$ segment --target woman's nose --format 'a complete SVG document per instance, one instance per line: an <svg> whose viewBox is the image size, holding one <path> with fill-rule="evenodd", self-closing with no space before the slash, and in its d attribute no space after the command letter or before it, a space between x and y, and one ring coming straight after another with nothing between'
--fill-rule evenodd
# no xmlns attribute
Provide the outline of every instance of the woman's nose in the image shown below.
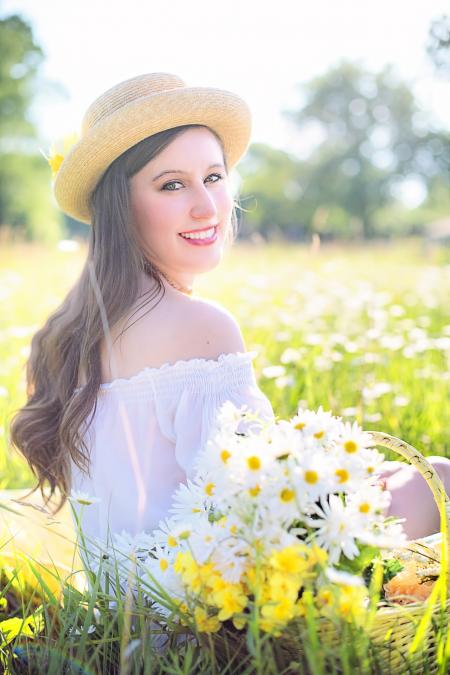
<svg viewBox="0 0 450 675"><path fill-rule="evenodd" d="M209 218L214 217L217 213L217 208L215 200L207 186L203 185L195 192L194 202L191 211L193 217L198 218Z"/></svg>

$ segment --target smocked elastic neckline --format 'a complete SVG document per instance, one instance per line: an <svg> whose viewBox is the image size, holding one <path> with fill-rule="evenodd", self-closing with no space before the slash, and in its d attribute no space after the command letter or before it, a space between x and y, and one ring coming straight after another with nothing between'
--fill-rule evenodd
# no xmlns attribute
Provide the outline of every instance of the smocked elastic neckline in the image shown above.
<svg viewBox="0 0 450 675"><path fill-rule="evenodd" d="M185 360L180 359L172 363L167 362L158 367L153 367L147 366L128 378L117 378L109 382L100 384L99 390L103 392L124 387L128 387L143 380L147 380L152 378L152 376L158 376L167 371L176 373L178 375L191 372L196 369L203 371L212 371L222 364L237 362L248 360L253 360L259 353L255 350L250 351L240 352L222 353L215 359L208 359L197 357ZM74 394L82 390L85 385L74 389Z"/></svg>

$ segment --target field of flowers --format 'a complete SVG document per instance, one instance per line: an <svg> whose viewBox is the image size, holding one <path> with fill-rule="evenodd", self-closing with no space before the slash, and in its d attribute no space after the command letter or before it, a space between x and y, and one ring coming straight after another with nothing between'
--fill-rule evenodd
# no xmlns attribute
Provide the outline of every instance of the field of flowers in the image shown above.
<svg viewBox="0 0 450 675"><path fill-rule="evenodd" d="M198 279L196 290L198 295L216 300L232 311L240 323L247 349L259 352L254 364L261 388L269 397L277 415L284 417L295 414L299 402L312 409L320 405L347 420L355 420L368 430L381 430L403 438L424 453L450 456L449 436L450 388L450 263L443 252L425 250L420 243L407 241L369 247L322 247L317 250L296 246L274 246L262 248L235 245L218 269ZM31 475L22 462L6 451L7 424L11 411L23 402L25 394L25 363L32 334L59 303L78 275L85 256L84 249L62 244L55 250L27 246L3 247L0 251L0 436L0 489L30 486Z"/></svg>
<svg viewBox="0 0 450 675"><path fill-rule="evenodd" d="M220 302L235 315L241 326L247 349L258 351L254 364L259 384L271 401L276 414L284 420L295 415L299 406L313 410L320 406L347 421L357 421L364 430L378 430L401 438L425 454L449 456L450 382L450 259L446 250L426 248L421 242L411 240L366 246L261 246L235 245L218 269L197 281L196 294ZM124 606L113 617L98 588L89 597L68 586L64 593L64 612L49 589L44 609L24 580L9 570L9 576L2 571L2 592L0 606L2 617L14 598L14 617L29 617L31 627L48 627L47 638L52 650L47 649L42 665L46 672L63 672L58 654L65 652L68 636L78 639L70 672L142 672L133 668L133 652L142 651L145 666L142 673L281 672L270 668L263 643L246 645L256 659L222 672L212 656L186 645L182 658L175 649L163 657L155 657L138 639L130 640L131 627ZM33 476L21 458L12 454L7 445L8 426L13 410L25 402L25 364L32 335L61 300L78 275L84 261L85 249L72 242L62 242L54 249L22 244L3 246L0 250L0 433L0 490L33 486ZM361 631L356 640L348 627L349 640L342 653L341 666L334 668L321 652L313 624L308 626L309 652L305 669L294 672L382 672ZM51 666L51 650L55 652L55 671ZM92 670L82 668L89 659Z"/></svg>

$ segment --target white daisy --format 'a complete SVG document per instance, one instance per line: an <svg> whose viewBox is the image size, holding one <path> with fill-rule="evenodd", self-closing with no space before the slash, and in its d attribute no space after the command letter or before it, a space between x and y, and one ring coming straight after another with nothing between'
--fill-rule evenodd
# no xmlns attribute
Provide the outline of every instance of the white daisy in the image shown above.
<svg viewBox="0 0 450 675"><path fill-rule="evenodd" d="M115 550L119 551L125 555L135 554L137 558L144 559L148 555L154 544L153 536L143 531L133 534L123 529L120 533L114 533L113 538L113 546Z"/></svg>
<svg viewBox="0 0 450 675"><path fill-rule="evenodd" d="M165 592L173 599L183 599L184 595L184 588L180 576L175 573L173 569L174 556L171 549L157 546L151 556L146 559L142 576L143 580L147 583L150 588L143 587L143 593L147 600L152 600L164 615L168 615L169 611L166 607L158 602L158 597L160 593ZM153 587L156 591L152 592ZM159 584L163 590L158 585Z"/></svg>
<svg viewBox="0 0 450 675"><path fill-rule="evenodd" d="M307 440L309 445L322 446L327 446L330 440L333 440L340 429L342 424L340 418L333 416L331 412L323 410L321 405L317 411L303 410L299 409L298 416L302 418L306 425L303 433Z"/></svg>
<svg viewBox="0 0 450 675"><path fill-rule="evenodd" d="M391 493L386 490L382 490L380 486L366 484L363 488L347 496L347 507L352 513L352 517L359 525L363 529L370 529L370 523L386 517L386 513L391 501Z"/></svg>
<svg viewBox="0 0 450 675"><path fill-rule="evenodd" d="M242 438L224 429L211 434L205 445L204 449L199 452L194 461L194 469L196 474L203 473L208 473L219 474L229 467L229 461L232 456L239 453L242 442Z"/></svg>
<svg viewBox="0 0 450 675"><path fill-rule="evenodd" d="M308 500L314 502L320 497L329 493L333 480L331 476L331 467L323 453L318 450L315 452L305 452L299 460L297 465L293 468L291 474L293 483L298 494L306 493Z"/></svg>
<svg viewBox="0 0 450 675"><path fill-rule="evenodd" d="M200 519L195 525L195 527L189 537L187 545L195 560L200 564L202 564L206 562L211 554L221 543L220 538L221 532L218 533L218 529L216 525L205 519Z"/></svg>
<svg viewBox="0 0 450 675"><path fill-rule="evenodd" d="M163 546L167 546L173 549L177 552L183 548L186 548L184 542L188 539L194 528L194 524L176 520L172 515L159 521L158 528L153 529L152 536L154 543Z"/></svg>
<svg viewBox="0 0 450 675"><path fill-rule="evenodd" d="M254 416L246 403L239 407L230 401L226 401L219 409L216 415L213 428L223 430L230 435L237 432L241 423L246 417Z"/></svg>
<svg viewBox="0 0 450 675"><path fill-rule="evenodd" d="M102 500L99 498L94 496L90 496L87 492L77 491L72 489L69 497L68 498L71 502L75 502L82 505L91 505L99 502Z"/></svg>
<svg viewBox="0 0 450 675"><path fill-rule="evenodd" d="M340 433L337 442L339 448L352 457L356 457L359 452L375 444L372 438L368 432L363 431L357 422L344 422Z"/></svg>
<svg viewBox="0 0 450 675"><path fill-rule="evenodd" d="M216 568L227 582L234 583L239 582L241 578L248 561L248 556L240 553L239 547L233 546L233 542L224 542L221 546L216 548L212 555L211 559Z"/></svg>
<svg viewBox="0 0 450 675"><path fill-rule="evenodd" d="M352 559L359 554L359 550L356 544L356 534L354 530L354 524L349 516L349 512L339 497L335 495L329 495L329 501L321 498L320 505L314 505L314 511L319 517L315 519L306 517L305 520L309 526L315 529L313 539L317 545L323 548L329 552L329 560L331 564L338 563L342 551L347 558Z"/></svg>
<svg viewBox="0 0 450 675"><path fill-rule="evenodd" d="M329 459L330 473L330 479L331 483L330 488L330 492L338 492L345 493L352 492L361 488L366 481L367 477L366 468L364 464L360 459L356 459L342 452L332 452Z"/></svg>
<svg viewBox="0 0 450 675"><path fill-rule="evenodd" d="M361 456L363 462L365 478L377 480L379 474L385 470L389 466L385 459L384 454L373 448L365 448L357 454Z"/></svg>
<svg viewBox="0 0 450 675"><path fill-rule="evenodd" d="M264 494L261 497L267 505L269 513L273 519L279 521L281 525L289 524L294 520L299 518L307 505L309 498L307 491L298 487L298 481L292 478L292 475L297 466L293 457L289 457L281 462L275 463L271 470L271 477L265 486Z"/></svg>
<svg viewBox="0 0 450 675"><path fill-rule="evenodd" d="M212 502L211 497L212 492L211 481L204 482L203 480L197 478L193 481L187 479L187 484L181 483L173 495L172 504L169 511L172 515L174 521L185 521L187 520L195 522L207 514Z"/></svg>

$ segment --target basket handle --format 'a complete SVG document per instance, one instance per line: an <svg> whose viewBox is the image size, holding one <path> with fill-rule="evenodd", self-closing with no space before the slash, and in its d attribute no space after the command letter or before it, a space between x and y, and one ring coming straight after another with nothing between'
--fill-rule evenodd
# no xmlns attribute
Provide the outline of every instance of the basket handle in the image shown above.
<svg viewBox="0 0 450 675"><path fill-rule="evenodd" d="M449 537L450 523L450 499L445 490L444 486L440 477L433 467L417 449L400 439L383 432L373 431L368 432L376 444L382 446L389 448L406 459L415 466L427 483L432 493L440 514L442 535L445 549L447 553L447 583L449 589L450 587L450 541Z"/></svg>

